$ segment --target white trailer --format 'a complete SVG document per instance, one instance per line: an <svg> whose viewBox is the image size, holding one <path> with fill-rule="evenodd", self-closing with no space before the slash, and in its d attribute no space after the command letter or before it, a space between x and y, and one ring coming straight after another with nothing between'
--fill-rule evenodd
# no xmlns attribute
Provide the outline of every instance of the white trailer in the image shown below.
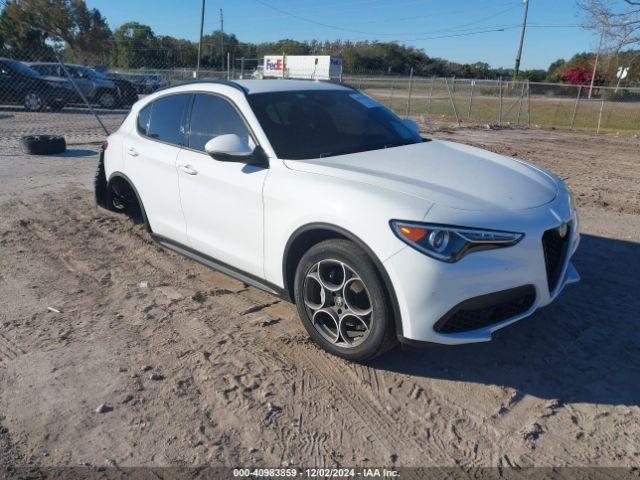
<svg viewBox="0 0 640 480"><path fill-rule="evenodd" d="M263 77L276 78L313 79L324 80L340 80L342 76L343 59L340 57L325 55L266 55L264 59L263 67L261 72Z"/></svg>

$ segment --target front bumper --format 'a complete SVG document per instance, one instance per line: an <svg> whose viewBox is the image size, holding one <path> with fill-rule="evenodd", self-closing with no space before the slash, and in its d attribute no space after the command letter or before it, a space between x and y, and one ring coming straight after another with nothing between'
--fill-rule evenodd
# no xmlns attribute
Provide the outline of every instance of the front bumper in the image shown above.
<svg viewBox="0 0 640 480"><path fill-rule="evenodd" d="M443 223L524 232L524 237L516 246L472 253L455 263L444 263L431 258L407 246L385 261L384 265L394 287L401 318L400 340L410 344L420 343L459 344L490 341L493 332L530 315L538 308L549 304L560 294L566 285L579 281L579 275L570 260L579 243L579 226L577 214L571 210L565 196L561 196L552 203L543 207L494 216L483 214L483 220L473 218L478 213L443 210L429 213L428 222ZM452 333L444 333L440 325L458 309L481 300L490 304L492 299L504 298L506 292L522 291L527 286L531 295L516 310L502 309L506 316L494 316L495 321L479 321L480 327ZM557 280L550 291L542 239L545 231L559 227L567 222L571 226ZM491 227L490 220L498 224ZM449 219L457 216L454 223Z"/></svg>

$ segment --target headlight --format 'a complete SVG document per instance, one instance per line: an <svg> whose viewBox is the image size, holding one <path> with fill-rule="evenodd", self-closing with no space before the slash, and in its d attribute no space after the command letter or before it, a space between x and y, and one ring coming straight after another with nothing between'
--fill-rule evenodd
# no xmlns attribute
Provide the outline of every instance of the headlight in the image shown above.
<svg viewBox="0 0 640 480"><path fill-rule="evenodd" d="M455 227L444 225L407 222L396 220L391 220L390 224L393 231L398 238L417 250L435 259L451 263L458 261L467 254L475 251L508 247L517 244L525 235L521 233Z"/></svg>

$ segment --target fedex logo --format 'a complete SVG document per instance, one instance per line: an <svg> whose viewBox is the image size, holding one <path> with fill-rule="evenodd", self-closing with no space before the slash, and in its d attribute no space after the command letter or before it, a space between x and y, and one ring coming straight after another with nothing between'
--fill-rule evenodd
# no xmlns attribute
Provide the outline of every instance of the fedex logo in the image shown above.
<svg viewBox="0 0 640 480"><path fill-rule="evenodd" d="M265 63L266 70L282 70L283 68L283 60L284 59L280 58L276 60L267 59Z"/></svg>

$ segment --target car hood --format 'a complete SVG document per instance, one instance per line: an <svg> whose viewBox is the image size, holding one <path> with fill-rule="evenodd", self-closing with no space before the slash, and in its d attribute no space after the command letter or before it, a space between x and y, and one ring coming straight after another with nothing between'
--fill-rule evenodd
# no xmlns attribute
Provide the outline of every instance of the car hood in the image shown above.
<svg viewBox="0 0 640 480"><path fill-rule="evenodd" d="M285 165L293 170L326 175L369 184L422 198L436 204L456 209L471 210L519 210L537 207L553 201L558 192L558 184L551 175L540 169L519 160L457 143L433 140L424 143L332 157L307 160L284 160Z"/></svg>

